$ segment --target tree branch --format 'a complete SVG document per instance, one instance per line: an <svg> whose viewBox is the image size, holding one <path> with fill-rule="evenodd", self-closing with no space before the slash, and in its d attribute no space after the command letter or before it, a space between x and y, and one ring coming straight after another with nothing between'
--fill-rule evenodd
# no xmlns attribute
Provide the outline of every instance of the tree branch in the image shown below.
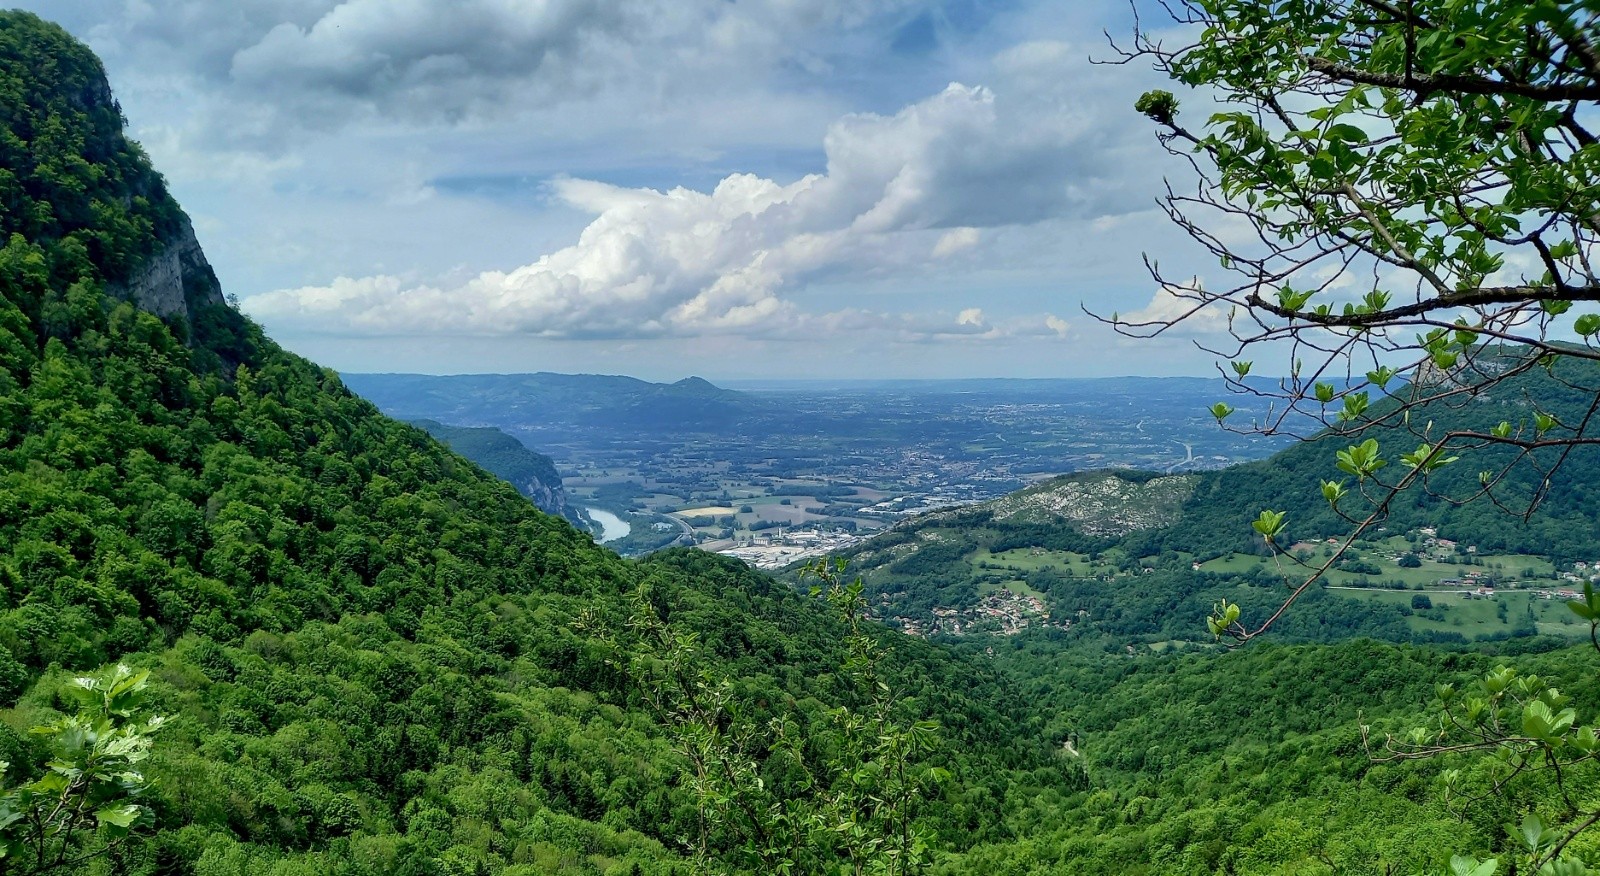
<svg viewBox="0 0 1600 876"><path fill-rule="evenodd" d="M1550 102L1576 100L1600 100L1600 82L1578 84L1522 82L1452 74L1413 73L1409 75L1372 72L1316 56L1305 56L1305 62L1311 70L1341 81L1403 90L1423 95L1440 92L1521 97Z"/></svg>
<svg viewBox="0 0 1600 876"><path fill-rule="evenodd" d="M1299 320L1320 326L1370 328L1401 319L1419 317L1441 310L1487 305L1559 302L1600 301L1600 283L1580 287L1531 285L1484 287L1427 298L1414 303L1381 310L1335 314L1285 308L1252 291L1245 300L1248 305L1287 319Z"/></svg>

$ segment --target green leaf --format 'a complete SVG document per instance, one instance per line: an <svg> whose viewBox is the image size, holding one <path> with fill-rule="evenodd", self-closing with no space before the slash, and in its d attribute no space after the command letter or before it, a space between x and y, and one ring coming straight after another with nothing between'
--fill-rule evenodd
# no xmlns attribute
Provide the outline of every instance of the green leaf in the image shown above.
<svg viewBox="0 0 1600 876"><path fill-rule="evenodd" d="M1436 453L1434 447L1424 442L1415 451L1402 455L1401 460L1410 467L1414 469L1420 467L1427 473L1449 464L1458 461L1459 457L1455 456L1446 457L1441 454Z"/></svg>
<svg viewBox="0 0 1600 876"><path fill-rule="evenodd" d="M1239 378L1243 378L1249 374L1253 364L1251 361L1231 361L1232 369Z"/></svg>
<svg viewBox="0 0 1600 876"><path fill-rule="evenodd" d="M1223 402L1218 402L1211 406L1210 413L1219 423L1224 420L1236 410L1233 407Z"/></svg>
<svg viewBox="0 0 1600 876"><path fill-rule="evenodd" d="M1593 336L1600 333L1600 314L1585 314L1578 317L1575 322L1574 327L1578 334L1585 336Z"/></svg>
<svg viewBox="0 0 1600 876"><path fill-rule="evenodd" d="M1432 447L1424 442L1415 451L1408 453L1403 453L1400 460L1409 467L1414 469L1423 465L1432 451Z"/></svg>
<svg viewBox="0 0 1600 876"><path fill-rule="evenodd" d="M1356 126L1341 122L1330 127L1324 136L1329 140L1361 144L1365 144L1368 140L1366 133Z"/></svg>
<svg viewBox="0 0 1600 876"><path fill-rule="evenodd" d="M1576 721L1576 712L1570 708L1555 712L1543 700L1534 700L1525 707L1522 716L1522 727L1524 734L1547 744L1559 743Z"/></svg>
<svg viewBox="0 0 1600 876"><path fill-rule="evenodd" d="M35 793L50 795L59 794L66 790L71 783L69 779L59 771L54 770L46 773L36 780L30 783L27 787ZM51 763L52 767L55 767L55 763Z"/></svg>
<svg viewBox="0 0 1600 876"><path fill-rule="evenodd" d="M1520 826L1519 834L1531 851L1538 852L1545 829L1542 821L1536 813L1530 812L1524 818Z"/></svg>
<svg viewBox="0 0 1600 876"><path fill-rule="evenodd" d="M1293 311L1301 310L1310 299L1313 293L1309 291L1299 291L1285 285L1277 291L1279 306L1283 309Z"/></svg>
<svg viewBox="0 0 1600 876"><path fill-rule="evenodd" d="M1550 256L1557 260L1562 260L1574 257L1579 254L1579 248L1575 241L1568 239L1561 241L1550 247Z"/></svg>
<svg viewBox="0 0 1600 876"><path fill-rule="evenodd" d="M1169 125L1173 124L1180 103L1171 92L1157 89L1148 91L1141 95L1136 101L1134 109L1138 112L1161 124Z"/></svg>
<svg viewBox="0 0 1600 876"><path fill-rule="evenodd" d="M1498 860L1492 858L1485 861L1480 861L1473 857L1457 855L1451 858L1451 868L1452 876L1494 876L1498 868Z"/></svg>
<svg viewBox="0 0 1600 876"><path fill-rule="evenodd" d="M1377 440L1370 438L1360 444L1351 446L1336 453L1337 464L1338 468L1361 479L1372 476L1377 470L1388 464L1379 456L1380 450Z"/></svg>
<svg viewBox="0 0 1600 876"><path fill-rule="evenodd" d="M1332 384L1324 382L1317 382L1314 387L1314 393L1317 400L1323 404L1327 404L1333 400L1335 393L1335 389Z"/></svg>
<svg viewBox="0 0 1600 876"><path fill-rule="evenodd" d="M112 825L122 828L128 828L134 824L141 814L142 810L138 805L130 804L99 809L94 814L97 821L103 825Z"/></svg>
<svg viewBox="0 0 1600 876"><path fill-rule="evenodd" d="M1230 627L1237 622L1240 616L1240 607L1224 599L1213 606L1213 611L1207 619L1207 627L1214 637L1219 637L1225 635Z"/></svg>
<svg viewBox="0 0 1600 876"><path fill-rule="evenodd" d="M1367 392L1357 392L1344 396L1344 405L1338 416L1339 421L1349 421L1357 419L1368 409L1370 400Z"/></svg>
<svg viewBox="0 0 1600 876"><path fill-rule="evenodd" d="M1510 436L1512 429L1511 424L1506 421L1502 421L1490 430L1493 436L1499 438L1506 438Z"/></svg>
<svg viewBox="0 0 1600 876"><path fill-rule="evenodd" d="M1586 580L1583 584L1582 597L1580 601L1569 601L1567 604L1570 609L1581 618L1592 622L1600 621L1600 595L1596 594L1592 582Z"/></svg>
<svg viewBox="0 0 1600 876"><path fill-rule="evenodd" d="M1262 510L1256 520L1252 522L1252 527L1268 541L1274 540L1283 530L1285 523L1285 511Z"/></svg>

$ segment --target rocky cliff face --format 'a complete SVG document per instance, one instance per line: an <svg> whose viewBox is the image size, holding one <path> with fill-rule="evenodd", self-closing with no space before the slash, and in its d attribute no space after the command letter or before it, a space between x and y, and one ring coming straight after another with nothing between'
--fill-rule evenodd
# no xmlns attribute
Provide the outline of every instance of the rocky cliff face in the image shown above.
<svg viewBox="0 0 1600 876"><path fill-rule="evenodd" d="M571 507L563 487L559 481L554 484L548 484L537 478L530 478L524 482L514 484L520 492L546 513L564 518L586 530L590 524L575 508Z"/></svg>
<svg viewBox="0 0 1600 876"><path fill-rule="evenodd" d="M134 274L126 283L111 284L108 290L113 296L130 301L140 308L170 321L189 323L194 313L206 306L226 306L219 283L197 240L190 220L185 215L180 222L177 232L163 239L160 247Z"/></svg>
<svg viewBox="0 0 1600 876"><path fill-rule="evenodd" d="M544 512L565 519L584 530L593 530L592 524L580 510L570 505L559 474L551 458L528 448L512 436L492 427L466 427L446 425L433 420L418 420L413 423L487 471L511 484Z"/></svg>

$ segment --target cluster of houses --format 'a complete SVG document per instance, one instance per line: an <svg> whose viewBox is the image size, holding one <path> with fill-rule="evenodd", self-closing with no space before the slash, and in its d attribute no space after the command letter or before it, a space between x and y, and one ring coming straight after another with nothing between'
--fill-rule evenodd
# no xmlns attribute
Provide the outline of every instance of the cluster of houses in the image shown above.
<svg viewBox="0 0 1600 876"><path fill-rule="evenodd" d="M1053 622L1042 600L1035 596L1018 594L1003 588L984 597L972 608L967 610L943 606L932 609L933 618L929 621L902 616L891 617L906 634L923 637L938 633L961 635L981 632L1004 635L1015 635L1035 626L1054 626L1065 629L1070 627L1071 621Z"/></svg>
<svg viewBox="0 0 1600 876"><path fill-rule="evenodd" d="M779 527L775 533L752 534L748 538L716 552L738 558L758 568L771 570L779 569L802 560L823 556L839 554L863 540L867 536L841 532L826 532L807 529L786 529Z"/></svg>
<svg viewBox="0 0 1600 876"><path fill-rule="evenodd" d="M1436 559L1444 559L1454 555L1459 551L1474 556L1478 551L1477 546L1471 545L1461 548L1456 541L1439 537L1435 527L1421 527L1418 531L1422 538L1424 552Z"/></svg>
<svg viewBox="0 0 1600 876"><path fill-rule="evenodd" d="M1579 561L1574 563L1573 571L1562 573L1561 577L1565 580L1579 582L1587 580L1592 582L1600 581L1600 559L1590 563Z"/></svg>
<svg viewBox="0 0 1600 876"><path fill-rule="evenodd" d="M1454 593L1464 600L1481 599L1496 600L1496 590L1487 574L1478 570L1466 570L1458 577L1440 579L1438 585L1442 588L1457 588ZM1439 537L1435 527L1421 527L1418 531L1427 554L1436 559L1444 559L1457 553L1477 554L1477 547L1469 545L1459 549L1456 541ZM1559 579L1570 582L1600 581L1600 559L1591 563L1581 561L1573 563L1573 569L1559 574ZM1581 598L1581 594L1571 588L1530 590L1530 596L1545 600L1573 600Z"/></svg>

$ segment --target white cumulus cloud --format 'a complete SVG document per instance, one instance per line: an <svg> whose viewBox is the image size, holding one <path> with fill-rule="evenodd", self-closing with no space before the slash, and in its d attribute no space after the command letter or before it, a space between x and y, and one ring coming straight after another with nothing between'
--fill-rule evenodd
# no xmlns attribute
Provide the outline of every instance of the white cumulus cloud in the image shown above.
<svg viewBox="0 0 1600 876"><path fill-rule="evenodd" d="M1122 322L1136 326L1147 326L1140 333L1151 331L1162 325L1170 326L1166 331L1190 335L1228 332L1231 308L1225 303L1203 304L1196 291L1201 288L1201 279L1195 278L1188 287L1171 288L1163 287L1157 289L1148 304L1137 310L1119 315Z"/></svg>
<svg viewBox="0 0 1600 876"><path fill-rule="evenodd" d="M941 235L934 247L932 254L935 258L945 258L974 247L981 241L981 233L977 228L964 227L951 230Z"/></svg>
<svg viewBox="0 0 1600 876"><path fill-rule="evenodd" d="M575 242L511 271L488 271L454 284L407 283L395 276L339 279L328 285L274 291L246 299L250 311L273 327L376 334L517 334L572 338L682 336L722 333L769 335L805 331L821 316L802 306L807 286L820 278L925 271L928 253L940 258L981 245L983 229L1088 213L1098 181L1068 159L1079 129L1035 122L1027 111L1009 107L987 88L956 84L891 116L860 114L844 117L826 134L826 171L785 183L749 174L730 174L711 190L629 188L580 179L556 179L549 186L557 199L594 217ZM949 331L966 334L998 332L977 308L961 312ZM1039 318L1034 325L1059 336L1066 328Z"/></svg>

